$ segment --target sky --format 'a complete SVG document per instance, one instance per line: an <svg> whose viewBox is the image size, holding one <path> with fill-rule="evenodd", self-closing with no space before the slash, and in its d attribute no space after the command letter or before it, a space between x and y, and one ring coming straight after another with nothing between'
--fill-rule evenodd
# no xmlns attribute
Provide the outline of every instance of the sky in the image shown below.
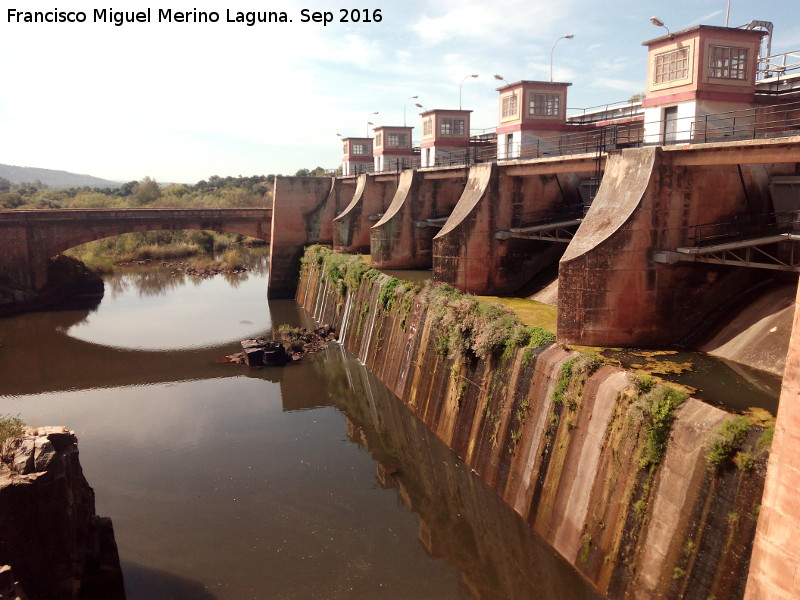
<svg viewBox="0 0 800 600"><path fill-rule="evenodd" d="M727 0L493 0L426 1L416 0L302 1L200 0L186 4L176 0L108 2L77 0L6 0L0 10L0 163L70 171L118 181L138 180L148 175L161 182L193 183L211 176L294 174L299 168L337 168L341 159L340 137L372 135L369 125L414 125L414 140L420 137L420 108L458 108L460 89L463 108L472 110L473 131L497 126L499 74L508 82L549 79L551 51L555 81L570 82L568 108L586 108L626 100L645 89L646 49L640 43L667 33L648 21L657 15L672 32L699 24L724 26ZM800 50L800 0L731 0L730 26L761 20L774 22L772 54ZM28 23L14 21L9 11L85 12L86 22ZM93 20L95 11L143 11L151 8L151 22L122 24ZM218 12L219 22L158 22L158 10ZM284 11L292 23L227 23L228 9L232 18L249 11ZM328 11L333 20L327 24L304 17ZM361 21L340 22L353 11Z"/></svg>

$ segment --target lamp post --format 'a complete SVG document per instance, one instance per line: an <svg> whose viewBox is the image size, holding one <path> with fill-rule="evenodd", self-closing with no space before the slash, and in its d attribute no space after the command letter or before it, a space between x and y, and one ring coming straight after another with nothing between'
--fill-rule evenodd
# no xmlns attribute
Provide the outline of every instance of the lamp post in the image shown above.
<svg viewBox="0 0 800 600"><path fill-rule="evenodd" d="M667 31L667 35L671 35L671 34L670 30L666 27L663 21L658 18L654 16L649 19L652 25L665 28Z"/></svg>
<svg viewBox="0 0 800 600"><path fill-rule="evenodd" d="M505 78L498 74L495 74L494 77L495 80L502 81L504 82L506 86L510 85L508 81Z"/></svg>
<svg viewBox="0 0 800 600"><path fill-rule="evenodd" d="M368 120L374 115L378 115L380 113L377 111L372 113L371 112L368 116L367 129L367 138L370 138L370 126L375 124L374 123Z"/></svg>
<svg viewBox="0 0 800 600"><path fill-rule="evenodd" d="M567 34L562 36L555 41L551 49L550 58L550 77L549 81L553 83L553 58L554 50L558 42L563 39L573 39L575 34Z"/></svg>
<svg viewBox="0 0 800 600"><path fill-rule="evenodd" d="M459 89L459 110L461 110L462 106L462 89L464 81L465 81L470 78L476 78L480 75L476 74L472 74L464 77L464 78L460 84Z"/></svg>
<svg viewBox="0 0 800 600"><path fill-rule="evenodd" d="M409 97L404 103L403 114L403 126L406 127L406 111L407 103L412 99L417 99L420 97L417 95Z"/></svg>

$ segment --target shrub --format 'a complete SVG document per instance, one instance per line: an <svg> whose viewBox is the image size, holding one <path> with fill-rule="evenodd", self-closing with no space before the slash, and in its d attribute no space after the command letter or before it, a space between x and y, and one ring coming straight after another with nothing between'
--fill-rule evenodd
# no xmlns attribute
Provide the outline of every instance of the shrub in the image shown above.
<svg viewBox="0 0 800 600"><path fill-rule="evenodd" d="M744 417L739 417L735 419L726 421L717 426L712 433L710 440L707 456L707 464L709 471L716 472L726 463L741 446L744 441L751 426L750 421Z"/></svg>
<svg viewBox="0 0 800 600"><path fill-rule="evenodd" d="M649 374L645 374L634 378L634 386L639 394L646 394L652 390L656 383L653 377Z"/></svg>
<svg viewBox="0 0 800 600"><path fill-rule="evenodd" d="M24 424L20 418L7 415L0 415L0 459L5 460L10 446L15 440L23 435L24 431Z"/></svg>
<svg viewBox="0 0 800 600"><path fill-rule="evenodd" d="M642 468L653 468L660 464L666 451L672 424L674 420L676 408L687 399L687 395L665 386L658 385L646 397L645 413L646 423L646 439L642 457L640 463Z"/></svg>
<svg viewBox="0 0 800 600"><path fill-rule="evenodd" d="M223 252L219 260L220 266L227 269L238 269L243 267L244 263L244 257L241 249L236 247L231 247Z"/></svg>

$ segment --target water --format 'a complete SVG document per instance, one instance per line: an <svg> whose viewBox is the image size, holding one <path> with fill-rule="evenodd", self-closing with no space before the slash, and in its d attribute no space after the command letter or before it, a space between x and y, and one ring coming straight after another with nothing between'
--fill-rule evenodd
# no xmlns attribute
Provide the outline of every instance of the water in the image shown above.
<svg viewBox="0 0 800 600"><path fill-rule="evenodd" d="M740 413L745 413L754 409L761 409L776 417L781 387L781 378L773 374L699 352L675 352L641 351L633 349L625 350L604 350L603 355L618 362L625 368L650 370L667 381L687 386L692 390L692 396L730 411Z"/></svg>
<svg viewBox="0 0 800 600"><path fill-rule="evenodd" d="M0 414L20 415L30 425L64 424L78 433L83 469L95 492L98 514L112 517L130 600L204 600L346 598L431 599L598 598L582 580L378 382L338 345L284 368L255 370L219 362L219 358L238 350L238 339L266 334L273 323L311 324L293 302L266 302L264 272L202 280L156 268L126 270L107 279L106 296L96 309L38 313L0 320Z"/></svg>

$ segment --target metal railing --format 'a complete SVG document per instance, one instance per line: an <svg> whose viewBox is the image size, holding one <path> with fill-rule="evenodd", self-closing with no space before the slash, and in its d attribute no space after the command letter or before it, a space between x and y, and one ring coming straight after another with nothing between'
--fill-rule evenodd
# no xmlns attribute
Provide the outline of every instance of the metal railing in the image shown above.
<svg viewBox="0 0 800 600"><path fill-rule="evenodd" d="M640 115L642 110L642 102L639 100L628 100L590 107L584 108L567 108L567 121L571 123L581 123L586 124L604 121L612 119L631 118Z"/></svg>
<svg viewBox="0 0 800 600"><path fill-rule="evenodd" d="M758 59L759 60L757 74L757 79L765 79L785 74L787 72L800 69L800 51L794 51Z"/></svg>
<svg viewBox="0 0 800 600"><path fill-rule="evenodd" d="M512 228L518 228L535 227L539 225L568 220L582 219L585 215L587 207L573 204L574 205L560 206L548 209L524 212L515 212L512 216Z"/></svg>
<svg viewBox="0 0 800 600"><path fill-rule="evenodd" d="M754 215L737 215L723 222L699 224L691 227L688 239L695 246L701 247L762 237L793 233L798 233L800 229L800 210L795 210Z"/></svg>
<svg viewBox="0 0 800 600"><path fill-rule="evenodd" d="M692 128L689 133L692 142L725 141L777 137L789 134L800 135L800 101L784 104L750 108L707 115L692 121ZM684 143L682 139L674 143Z"/></svg>
<svg viewBox="0 0 800 600"><path fill-rule="evenodd" d="M763 139L800 134L800 100L789 103L754 107L694 117L678 117L668 121L650 122L631 122L604 125L590 128L585 124L572 126L578 131L507 144L500 140L473 140L473 145L460 150L447 151L437 150L432 165L425 163L425 166L464 166L485 162L499 162L592 153L598 157L610 150L648 145L668 145L731 141L749 139ZM427 149L423 149L421 155L385 159L382 169L378 170L370 163L351 163L350 174L373 173L396 173L403 170L423 168L424 157Z"/></svg>

